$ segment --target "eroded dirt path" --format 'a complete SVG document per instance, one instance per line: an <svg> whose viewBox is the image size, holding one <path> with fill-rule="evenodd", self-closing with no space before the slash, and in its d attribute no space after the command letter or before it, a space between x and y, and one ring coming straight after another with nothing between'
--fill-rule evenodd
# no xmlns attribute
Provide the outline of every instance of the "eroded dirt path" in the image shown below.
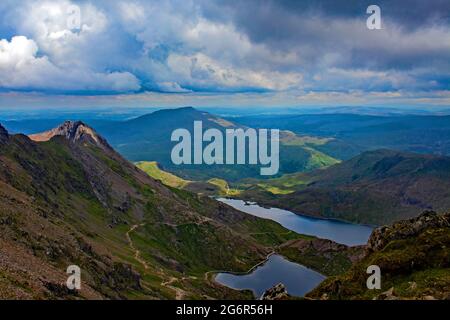
<svg viewBox="0 0 450 320"><path fill-rule="evenodd" d="M134 255L135 259L144 267L145 270L151 269L150 268L146 261L142 259L140 250L136 248L130 235L133 232L140 227L146 226L143 224L138 224L132 226L126 233L127 241L128 239L130 249L135 253ZM178 288L172 285L180 279L172 277L167 281L163 281L160 285L170 289L175 292L175 296L176 300L184 300L187 295L186 291L180 288ZM160 275L162 277L167 277L161 270Z"/></svg>
<svg viewBox="0 0 450 320"><path fill-rule="evenodd" d="M129 243L130 248L135 252L135 259L143 266L146 271L147 269L148 271L149 267L145 260L141 258L141 252L135 247L130 235L130 234L138 228L141 227L142 227L146 224L142 224L138 225L133 225L130 229L126 234L127 239Z"/></svg>
<svg viewBox="0 0 450 320"><path fill-rule="evenodd" d="M166 287L174 291L175 291L176 297L175 299L177 300L181 300L185 299L186 295L186 291L180 288L178 288L172 285L173 283L178 281L180 279L173 277L166 281L162 282L161 285Z"/></svg>

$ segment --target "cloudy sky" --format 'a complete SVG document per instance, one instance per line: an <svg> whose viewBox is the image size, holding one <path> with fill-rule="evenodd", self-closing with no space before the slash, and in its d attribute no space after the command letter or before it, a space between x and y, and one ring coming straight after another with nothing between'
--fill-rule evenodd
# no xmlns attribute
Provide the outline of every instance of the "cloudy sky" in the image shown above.
<svg viewBox="0 0 450 320"><path fill-rule="evenodd" d="M115 1L105 0L87 1L65 0L0 0L0 107L7 108L27 106L185 106L312 106L317 105L450 106L450 0L367 1L363 0L244 0L167 0L163 1L139 0ZM369 30L366 25L367 7L375 3L381 8L382 30Z"/></svg>

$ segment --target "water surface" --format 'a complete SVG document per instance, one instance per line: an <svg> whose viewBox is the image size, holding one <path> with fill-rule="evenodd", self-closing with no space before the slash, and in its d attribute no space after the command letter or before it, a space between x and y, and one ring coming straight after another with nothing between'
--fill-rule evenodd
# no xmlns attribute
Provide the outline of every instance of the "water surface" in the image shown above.
<svg viewBox="0 0 450 320"><path fill-rule="evenodd" d="M313 289L326 278L319 273L296 263L290 262L283 257L278 255L271 255L266 263L258 267L250 273L245 275L236 275L228 273L218 273L215 280L223 285L239 290L247 289L253 291L255 297L260 298L266 290L280 283L284 284L289 294L295 296L302 297Z"/></svg>
<svg viewBox="0 0 450 320"><path fill-rule="evenodd" d="M221 198L217 200L227 204L241 211L258 217L272 220L277 222L286 228L301 234L310 235L325 239L333 240L335 242L351 246L366 244L373 229L371 226L354 224L328 219L324 219L309 217L298 215L290 211L276 208L264 208L254 203L248 204L241 200L227 199Z"/></svg>

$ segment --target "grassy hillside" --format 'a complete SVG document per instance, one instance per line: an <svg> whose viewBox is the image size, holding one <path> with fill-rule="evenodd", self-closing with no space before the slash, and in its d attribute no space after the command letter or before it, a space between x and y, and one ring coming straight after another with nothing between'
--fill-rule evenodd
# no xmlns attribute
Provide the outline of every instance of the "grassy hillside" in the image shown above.
<svg viewBox="0 0 450 320"><path fill-rule="evenodd" d="M416 154L384 150L379 150L365 153L348 161L320 170L309 173L286 175L280 178L263 181L248 180L242 185L246 190L237 195L244 199L257 201L263 204L289 209L302 214L332 218L336 218L360 223L383 224L418 215L424 210L429 209L444 212L450 208L450 158L437 156Z"/></svg>
<svg viewBox="0 0 450 320"><path fill-rule="evenodd" d="M168 186L181 189L189 183L189 181L185 180L165 171L160 168L157 162L140 161L135 164L137 167L145 172L150 176Z"/></svg>
<svg viewBox="0 0 450 320"><path fill-rule="evenodd" d="M225 179L213 178L206 181L189 181L181 178L160 168L159 164L156 162L144 162L137 162L136 166L153 178L161 182L167 186L188 191L202 195L225 196L233 196L239 194L240 190L231 188Z"/></svg>

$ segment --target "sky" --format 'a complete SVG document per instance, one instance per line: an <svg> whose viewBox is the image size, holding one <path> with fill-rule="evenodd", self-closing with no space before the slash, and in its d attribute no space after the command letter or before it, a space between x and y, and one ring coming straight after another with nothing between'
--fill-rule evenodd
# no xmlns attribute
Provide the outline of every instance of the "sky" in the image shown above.
<svg viewBox="0 0 450 320"><path fill-rule="evenodd" d="M395 1L361 0L247 0L243 1L227 0L116 0L77 1L73 0L1 0L0 5L0 108L45 107L66 108L107 106L116 107L174 107L181 106L224 107L369 106L450 107L450 0L399 0ZM367 26L367 7L374 4L380 7L381 29L370 30Z"/></svg>

